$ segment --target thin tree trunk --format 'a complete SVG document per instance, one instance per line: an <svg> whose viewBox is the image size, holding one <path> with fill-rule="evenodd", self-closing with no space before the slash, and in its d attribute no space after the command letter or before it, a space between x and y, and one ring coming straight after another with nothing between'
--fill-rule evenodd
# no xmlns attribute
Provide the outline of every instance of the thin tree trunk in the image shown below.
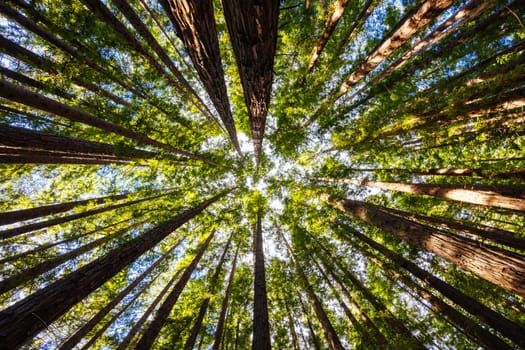
<svg viewBox="0 0 525 350"><path fill-rule="evenodd" d="M305 273L298 261L291 247L285 238L282 237L297 271L297 272L303 283L304 288L320 323L324 331L327 342L332 350L342 350L344 349L339 338L328 317L312 286L311 286Z"/></svg>
<svg viewBox="0 0 525 350"><path fill-rule="evenodd" d="M288 325L290 330L292 341L292 343L294 350L299 350L300 348L298 336L296 330L294 319L292 315L292 313L286 299L284 298L281 300L285 307L286 313L286 317L288 321Z"/></svg>
<svg viewBox="0 0 525 350"><path fill-rule="evenodd" d="M254 266L254 295L253 318L253 327L252 350L270 350L271 346L270 329L269 324L267 298L265 275L263 240L261 221L262 219L262 211L260 208L257 214L257 220L253 228L253 244Z"/></svg>
<svg viewBox="0 0 525 350"><path fill-rule="evenodd" d="M525 346L523 335L525 332L525 328L511 321L474 299L466 295L457 289L430 273L424 270L414 263L391 251L387 248L356 231L352 230L351 234L381 253L399 266L405 269L426 283L459 306L506 337L512 340L521 346ZM347 226L346 230L350 230Z"/></svg>
<svg viewBox="0 0 525 350"><path fill-rule="evenodd" d="M228 193L225 191L205 201L193 208L183 212L171 220L128 242L119 248L46 287L38 291L0 312L0 347L10 347L14 349L19 348L28 340L50 324L81 300L162 240L172 232L198 214L207 207Z"/></svg>
<svg viewBox="0 0 525 350"><path fill-rule="evenodd" d="M479 246L477 242L464 237L449 235L433 228L383 211L378 206L359 201L346 200L324 194L320 197L343 212L369 224L373 225L405 241L432 253L490 282L518 295L525 296L525 263L522 256L506 251L495 248Z"/></svg>
<svg viewBox="0 0 525 350"><path fill-rule="evenodd" d="M235 56L249 116L256 161L259 164L266 119L271 96L273 73L273 67L276 48L279 10L279 0L264 0L255 2L242 0L221 0L230 38Z"/></svg>
<svg viewBox="0 0 525 350"><path fill-rule="evenodd" d="M164 9L169 14L178 35L182 40L205 88L213 103L223 123L238 154L243 157L237 137L235 123L232 115L228 97L220 53L219 43L215 23L212 0L161 0Z"/></svg>
<svg viewBox="0 0 525 350"><path fill-rule="evenodd" d="M147 350L151 348L156 338L167 320L172 309L190 278L193 272L206 250L209 244L214 237L215 231L212 231L206 240L201 245L192 261L186 268L180 279L166 298L155 314L154 318L145 330L134 348L136 350Z"/></svg>
<svg viewBox="0 0 525 350"><path fill-rule="evenodd" d="M89 125L105 131L127 137L136 141L179 154L191 159L199 160L211 165L218 166L218 164L201 156L196 155L157 141L139 133L100 118L75 108L26 89L20 86L11 83L5 80L0 80L0 96L12 101L16 102L60 116L61 116L73 121Z"/></svg>
<svg viewBox="0 0 525 350"><path fill-rule="evenodd" d="M335 183L341 183L385 189L407 193L431 196L472 204L497 207L520 211L525 211L525 186L512 186L492 185L486 186L480 185L422 184L411 184L387 182L381 182L336 178L314 177L310 180Z"/></svg>
<svg viewBox="0 0 525 350"><path fill-rule="evenodd" d="M207 311L210 301L210 297L206 297L201 304L198 315L187 339L184 346L185 350L192 350L195 345L199 332L202 326L202 323ZM209 283L209 293L213 295L215 291L223 264L231 242L233 235L230 234L230 236L220 259L214 274L211 279Z"/></svg>
<svg viewBox="0 0 525 350"><path fill-rule="evenodd" d="M227 286L225 291L218 322L215 330L214 339L212 350L218 350L222 339L223 332L228 306L229 301L236 267L238 254L239 250L239 246L238 245L236 251L230 272L231 270L229 277Z"/></svg>
<svg viewBox="0 0 525 350"><path fill-rule="evenodd" d="M311 322L310 315L301 297L302 296L299 296L299 300L304 314L305 314L308 328L310 332L311 337L313 341L314 347L315 350L321 350L321 347L319 343L319 340L314 330L313 326Z"/></svg>
<svg viewBox="0 0 525 350"><path fill-rule="evenodd" d="M71 336L60 346L59 350L70 350L74 348L76 344L82 340L91 330L97 324L111 311L136 287L164 261L168 258L168 257L180 244L185 239L182 239L177 242L165 253L152 264L140 275L117 295L105 306L100 310L87 322ZM144 291L159 275L158 273L154 278L144 286ZM141 294L140 291L137 296Z"/></svg>
<svg viewBox="0 0 525 350"><path fill-rule="evenodd" d="M336 51L336 56L342 55L346 46L351 39L357 35L356 30L359 27L363 24L374 10L380 0L368 0L364 5L361 10L358 16L353 23L345 32L342 36L343 39L339 45Z"/></svg>

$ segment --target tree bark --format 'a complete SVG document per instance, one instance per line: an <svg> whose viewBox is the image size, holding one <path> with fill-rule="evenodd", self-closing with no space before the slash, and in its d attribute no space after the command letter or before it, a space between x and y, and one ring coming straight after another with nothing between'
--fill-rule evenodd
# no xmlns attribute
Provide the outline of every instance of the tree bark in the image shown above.
<svg viewBox="0 0 525 350"><path fill-rule="evenodd" d="M474 299L464 294L460 291L439 278L424 270L414 263L391 251L385 247L356 231L352 230L352 234L382 254L395 263L426 283L459 306L506 337L512 340L521 346L525 346L523 335L525 332L525 328L511 321Z"/></svg>
<svg viewBox="0 0 525 350"><path fill-rule="evenodd" d="M279 1L273 0L264 0L255 2L242 0L221 0L230 38L235 55L240 78L243 89L245 102L248 110L256 160L259 165L266 118L270 101L272 87L274 56L275 58L277 35L277 25L279 13Z"/></svg>
<svg viewBox="0 0 525 350"><path fill-rule="evenodd" d="M262 218L262 210L259 209L256 222L253 229L253 244L254 266L254 295L253 318L253 327L252 350L270 350L271 346L270 329L269 325L265 271L264 260L263 239L261 222Z"/></svg>
<svg viewBox="0 0 525 350"><path fill-rule="evenodd" d="M359 201L346 200L328 195L323 193L322 198L343 212L369 224L373 225L409 243L432 253L490 282L503 288L512 293L525 297L525 263L522 256L495 248L487 247L480 247L477 242L464 237L449 235L438 230L383 211L377 206Z"/></svg>
<svg viewBox="0 0 525 350"><path fill-rule="evenodd" d="M167 320L172 309L190 278L193 272L206 250L209 244L214 237L215 231L212 231L206 240L201 245L192 261L187 267L179 280L157 311L152 321L144 331L141 337L133 349L137 350L147 350L151 348L161 329Z"/></svg>
<svg viewBox="0 0 525 350"><path fill-rule="evenodd" d="M213 103L224 125L237 152L242 158L242 154L237 137L234 119L232 115L226 87L215 22L212 0L162 0L161 4L169 14L178 35L182 40L205 88Z"/></svg>
<svg viewBox="0 0 525 350"><path fill-rule="evenodd" d="M0 347L9 347L15 349L21 346L29 339L45 328L77 303L143 254L165 238L169 234L198 214L212 203L224 196L228 192L222 192L191 209L184 211L173 219L130 241L117 249L65 277L38 291L0 312Z"/></svg>
<svg viewBox="0 0 525 350"><path fill-rule="evenodd" d="M414 194L433 196L450 200L472 204L497 207L520 211L525 211L525 186L510 186L494 185L484 186L480 185L422 184L410 184L387 182L381 182L336 178L319 178L310 178L311 180L335 183L343 183L361 186L373 187Z"/></svg>

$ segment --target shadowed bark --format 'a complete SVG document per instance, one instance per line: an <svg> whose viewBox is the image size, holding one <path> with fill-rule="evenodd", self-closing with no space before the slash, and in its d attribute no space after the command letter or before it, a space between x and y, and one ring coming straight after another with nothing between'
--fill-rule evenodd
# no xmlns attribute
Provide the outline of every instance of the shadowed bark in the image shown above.
<svg viewBox="0 0 525 350"><path fill-rule="evenodd" d="M273 73L273 68L277 37L277 26L279 11L279 1L273 0L252 1L244 0L223 0L221 2L224 9L224 13L243 89L245 102L248 110L256 160L257 164L259 164L266 119L271 96Z"/></svg>

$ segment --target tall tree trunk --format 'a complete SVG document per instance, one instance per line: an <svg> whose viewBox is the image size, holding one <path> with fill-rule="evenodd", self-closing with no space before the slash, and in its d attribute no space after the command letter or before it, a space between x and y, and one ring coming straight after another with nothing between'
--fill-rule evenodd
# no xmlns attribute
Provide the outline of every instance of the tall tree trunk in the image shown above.
<svg viewBox="0 0 525 350"><path fill-rule="evenodd" d="M131 283L121 291L105 306L100 310L87 322L71 336L60 346L59 350L70 350L74 348L76 344L82 340L91 330L95 326L127 296L136 287L149 275L163 262L168 258L171 254L180 244L185 239L182 239L177 242L165 253L152 264ZM143 287L146 288L159 276L158 274L153 278ZM137 292L137 296L141 294Z"/></svg>
<svg viewBox="0 0 525 350"><path fill-rule="evenodd" d="M221 0L233 50L235 54L246 105L248 110L256 160L257 164L259 164L266 119L269 105L272 86L274 57L276 52L277 30L277 25L279 13L279 1L275 0L250 1L240 0Z"/></svg>
<svg viewBox="0 0 525 350"><path fill-rule="evenodd" d="M291 311L286 299L287 298L283 298L282 301L285 307L286 313L286 317L288 321L288 327L289 327L292 340L292 343L294 350L299 350L300 348L299 341L295 325L294 318Z"/></svg>
<svg viewBox="0 0 525 350"><path fill-rule="evenodd" d="M225 291L220 313L219 317L215 331L213 344L212 346L212 350L218 350L221 343L226 316L228 308L228 305L231 293L231 290L233 282L239 249L238 245L236 251L231 268L227 286Z"/></svg>
<svg viewBox="0 0 525 350"><path fill-rule="evenodd" d="M312 339L314 347L315 350L321 350L321 347L319 341L312 324L310 314L307 309L305 304L303 301L301 296L299 296L299 300L304 314L306 317L307 324L309 332L310 332L310 336ZM308 340L306 343L310 343Z"/></svg>
<svg viewBox="0 0 525 350"><path fill-rule="evenodd" d="M341 211L369 224L376 226L384 231L425 250L431 252L452 263L515 294L525 296L525 263L522 256L515 255L510 252L488 247L480 247L477 242L464 237L449 235L438 230L383 211L377 206L359 201L346 200L328 195L323 193L322 199L330 203Z"/></svg>
<svg viewBox="0 0 525 350"><path fill-rule="evenodd" d="M523 347L525 344L523 337L525 333L525 328L511 321L474 299L466 295L457 289L430 273L424 270L414 263L406 259L355 230L351 230L351 234L381 253L395 263L426 283L459 306L480 320ZM346 231L350 231L349 227L345 227Z"/></svg>
<svg viewBox="0 0 525 350"><path fill-rule="evenodd" d="M235 123L231 111L222 64L213 8L212 0L161 0L164 9L169 14L178 35L182 40L205 88L213 103L223 123L237 152L243 158L236 132Z"/></svg>
<svg viewBox="0 0 525 350"><path fill-rule="evenodd" d="M184 346L185 350L192 350L194 346L201 328L203 320L206 314L210 301L210 297L206 297L201 304L198 315L187 339ZM216 270L209 283L209 293L213 295L215 291L223 264L231 242L233 236L231 233L224 250L219 260Z"/></svg>
<svg viewBox="0 0 525 350"><path fill-rule="evenodd" d="M193 272L206 250L209 244L214 237L215 231L212 231L206 240L201 245L192 261L186 268L180 279L166 298L155 314L154 318L145 330L134 348L136 350L147 350L151 348L156 338L167 320L172 309L190 278Z"/></svg>
<svg viewBox="0 0 525 350"><path fill-rule="evenodd" d="M208 159L176 148L152 139L147 136L141 134L124 127L105 120L75 108L26 89L20 86L11 83L5 80L0 80L0 96L12 101L16 102L60 116L61 116L73 121L89 125L105 131L127 137L136 141L179 154L191 159L199 160L211 165L217 166L219 165Z"/></svg>
<svg viewBox="0 0 525 350"><path fill-rule="evenodd" d="M384 60L411 38L414 34L418 32L453 3L453 0L427 0L417 8L407 13L391 31L363 62L351 73L339 89L339 97L343 95L359 82L369 73L374 69Z"/></svg>
<svg viewBox="0 0 525 350"><path fill-rule="evenodd" d="M310 56L310 59L307 68L307 74L312 70L319 58L323 50L335 29L338 23L344 12L349 1L347 0L337 0L331 13L327 21L325 29L322 34L320 38L314 47Z"/></svg>
<svg viewBox="0 0 525 350"><path fill-rule="evenodd" d="M252 350L270 350L271 348L270 328L269 324L267 298L265 274L263 240L261 220L262 220L262 210L259 209L256 222L253 229L253 244L254 266L254 295L253 318L253 327Z"/></svg>
<svg viewBox="0 0 525 350"><path fill-rule="evenodd" d="M342 350L344 349L339 338L328 317L312 286L311 286L305 273L298 261L293 250L285 238L283 236L282 238L288 250L297 272L303 283L304 288L307 293L309 299L325 334L326 339L331 350Z"/></svg>
<svg viewBox="0 0 525 350"><path fill-rule="evenodd" d="M224 196L227 192L223 192L190 209L185 211L171 220L128 242L119 248L61 279L38 291L0 312L0 347L10 347L14 349L19 348L28 340L50 324L81 300L162 240L172 232L198 214L208 206Z"/></svg>
<svg viewBox="0 0 525 350"><path fill-rule="evenodd" d="M521 211L525 211L525 186L511 186L493 185L485 186L481 185L423 184L411 184L388 182L381 182L336 178L320 178L309 178L315 181L350 184L354 185L372 187L414 194L433 196L450 200L479 205L490 206Z"/></svg>

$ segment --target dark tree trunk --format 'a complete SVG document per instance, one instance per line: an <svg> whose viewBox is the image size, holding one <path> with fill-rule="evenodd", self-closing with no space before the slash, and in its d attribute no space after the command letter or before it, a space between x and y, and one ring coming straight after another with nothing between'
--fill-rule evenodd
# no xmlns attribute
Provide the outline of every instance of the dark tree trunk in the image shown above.
<svg viewBox="0 0 525 350"><path fill-rule="evenodd" d="M214 236L215 231L212 231L204 243L202 243L192 261L186 268L180 279L166 298L155 314L154 318L145 330L134 348L136 350L147 350L151 348L155 340L166 321L172 309L190 278L193 272Z"/></svg>
<svg viewBox="0 0 525 350"><path fill-rule="evenodd" d="M354 230L350 233L384 255L399 266L405 269L421 280L427 283L433 288L462 308L477 318L516 343L523 347L525 344L523 336L525 333L525 328L511 321L472 298L463 293L447 283L421 268L414 263L391 251L385 247Z"/></svg>
<svg viewBox="0 0 525 350"><path fill-rule="evenodd" d="M253 327L252 350L270 350L271 346L270 329L269 325L265 271L264 260L263 239L261 222L262 218L262 211L259 210L256 223L253 230L254 279L254 295L253 318Z"/></svg>
<svg viewBox="0 0 525 350"><path fill-rule="evenodd" d="M224 192L180 214L173 219L142 235L128 242L118 249L70 274L64 278L55 282L0 312L0 347L9 347L15 349L21 346L29 339L45 328L81 300L162 240L173 231L188 221L214 202L224 196L228 192Z"/></svg>
<svg viewBox="0 0 525 350"><path fill-rule="evenodd" d="M525 263L522 256L510 252L489 247L480 247L477 242L464 237L449 235L438 230L383 211L377 206L363 202L342 199L323 194L323 198L343 212L372 225L376 226L385 231L401 239L435 254L448 261L515 294L525 296Z"/></svg>
<svg viewBox="0 0 525 350"><path fill-rule="evenodd" d="M259 163L267 113L269 105L272 86L274 57L276 49L277 33L277 25L279 13L279 1L273 0L264 0L255 2L242 0L231 0L227 1L221 0L230 38L235 56L249 116L256 161Z"/></svg>
<svg viewBox="0 0 525 350"><path fill-rule="evenodd" d="M181 38L207 92L214 104L235 148L242 158L242 153L238 142L234 120L231 111L222 64L213 8L212 0L162 0L161 4L168 13L177 31L177 35Z"/></svg>
<svg viewBox="0 0 525 350"><path fill-rule="evenodd" d="M74 348L76 344L82 340L91 330L97 324L111 311L136 287L149 275L164 261L168 258L173 251L178 247L183 240L180 240L171 247L171 248L158 259L131 283L115 296L105 307L100 310L86 323L79 329L60 346L59 350L70 350ZM156 275L150 282L146 284L144 288L146 288L160 275ZM137 292L137 296L141 294Z"/></svg>

